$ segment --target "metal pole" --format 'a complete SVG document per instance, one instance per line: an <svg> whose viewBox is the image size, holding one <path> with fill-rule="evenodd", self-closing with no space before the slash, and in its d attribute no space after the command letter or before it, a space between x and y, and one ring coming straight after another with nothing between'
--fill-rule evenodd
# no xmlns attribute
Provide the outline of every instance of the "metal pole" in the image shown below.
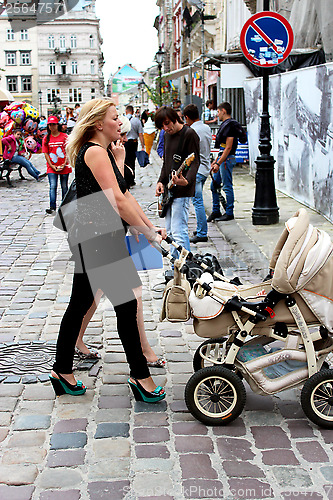
<svg viewBox="0 0 333 500"><path fill-rule="evenodd" d="M202 112L204 115L205 109L205 84L204 63L205 47L204 22L204 15L205 3L203 3L203 6L201 12L201 23L202 43Z"/></svg>
<svg viewBox="0 0 333 500"><path fill-rule="evenodd" d="M255 180L256 184L256 188L254 205L252 209L252 221L253 225L268 225L277 223L279 220L279 209L277 205L274 175L274 169L275 159L270 153L272 148L271 141L269 106L269 74L267 69L263 69L262 99L263 105L261 119L261 124L259 146L260 155L255 161L257 168ZM264 10L269 11L269 0L264 0Z"/></svg>
<svg viewBox="0 0 333 500"><path fill-rule="evenodd" d="M162 65L160 64L158 64L159 74L159 88L160 104L160 108L162 105Z"/></svg>
<svg viewBox="0 0 333 500"><path fill-rule="evenodd" d="M193 102L193 84L192 80L193 76L192 74L191 55L191 35L189 32L188 43L188 52L189 70L189 88L190 100L190 104L194 103Z"/></svg>

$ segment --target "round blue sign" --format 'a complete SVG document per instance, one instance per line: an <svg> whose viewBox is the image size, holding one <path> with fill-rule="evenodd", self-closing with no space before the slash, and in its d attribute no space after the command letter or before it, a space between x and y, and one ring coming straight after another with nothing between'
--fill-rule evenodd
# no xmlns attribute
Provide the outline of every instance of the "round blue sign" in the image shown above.
<svg viewBox="0 0 333 500"><path fill-rule="evenodd" d="M274 12L264 11L253 16L244 24L240 37L241 47L244 55L250 62L258 66L269 67L277 65L284 61L289 55L293 45L293 31L288 21L282 16Z"/></svg>

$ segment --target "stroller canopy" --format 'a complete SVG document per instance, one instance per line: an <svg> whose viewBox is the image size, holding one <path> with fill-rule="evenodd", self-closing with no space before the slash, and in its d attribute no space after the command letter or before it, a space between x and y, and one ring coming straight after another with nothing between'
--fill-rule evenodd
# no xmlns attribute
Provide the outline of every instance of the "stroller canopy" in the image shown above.
<svg viewBox="0 0 333 500"><path fill-rule="evenodd" d="M270 267L274 272L272 282L272 287L279 292L284 294L299 293L313 313L329 331L333 333L333 246L329 235L325 232L313 227L309 222L308 212L302 208L290 219L286 222L284 230L276 246L271 259Z"/></svg>

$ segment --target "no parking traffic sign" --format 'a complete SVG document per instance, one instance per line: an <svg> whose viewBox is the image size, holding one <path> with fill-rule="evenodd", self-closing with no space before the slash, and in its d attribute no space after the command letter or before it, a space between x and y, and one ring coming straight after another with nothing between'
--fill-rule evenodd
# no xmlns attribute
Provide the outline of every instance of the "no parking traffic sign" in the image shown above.
<svg viewBox="0 0 333 500"><path fill-rule="evenodd" d="M241 32L240 39L241 46L244 56L252 63L258 66L265 67L270 67L278 65L288 57L292 48L294 38L292 29L289 23L284 17L277 13L268 11L255 14L244 25Z"/></svg>

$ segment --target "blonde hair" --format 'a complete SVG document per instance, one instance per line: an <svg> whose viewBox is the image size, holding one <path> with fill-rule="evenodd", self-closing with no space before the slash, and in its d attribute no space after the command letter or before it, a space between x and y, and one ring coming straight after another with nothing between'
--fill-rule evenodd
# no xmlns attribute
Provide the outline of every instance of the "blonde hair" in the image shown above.
<svg viewBox="0 0 333 500"><path fill-rule="evenodd" d="M78 120L75 125L68 139L66 149L67 158L69 159L69 162L74 168L77 156L82 146L92 138L95 133L95 126L98 121L104 120L107 111L110 106L115 106L114 102L110 99L105 98L101 99L94 99L85 103L81 109Z"/></svg>

